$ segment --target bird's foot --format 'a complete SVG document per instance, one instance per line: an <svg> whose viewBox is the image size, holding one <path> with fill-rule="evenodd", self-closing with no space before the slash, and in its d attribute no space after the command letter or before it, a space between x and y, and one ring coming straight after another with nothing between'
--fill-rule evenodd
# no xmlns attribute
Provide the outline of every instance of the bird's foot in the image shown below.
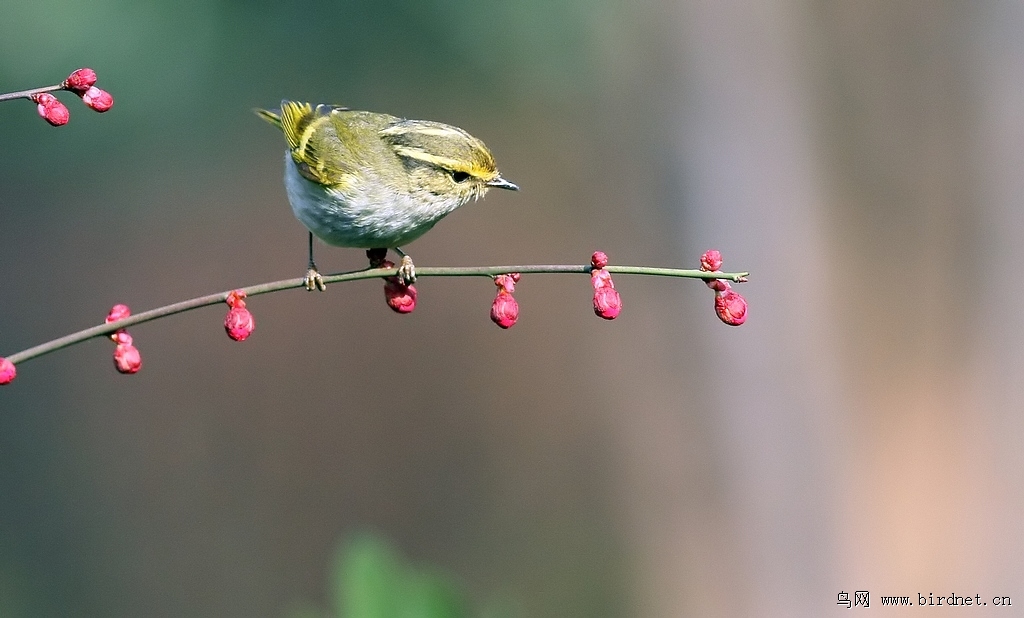
<svg viewBox="0 0 1024 618"><path fill-rule="evenodd" d="M321 275L314 264L310 264L309 268L307 271L304 281L307 291L315 291L313 290L325 291L326 286Z"/></svg>
<svg viewBox="0 0 1024 618"><path fill-rule="evenodd" d="M410 285L416 282L416 278L415 267L410 256L402 254L401 263L398 270L398 276L401 282L405 285Z"/></svg>

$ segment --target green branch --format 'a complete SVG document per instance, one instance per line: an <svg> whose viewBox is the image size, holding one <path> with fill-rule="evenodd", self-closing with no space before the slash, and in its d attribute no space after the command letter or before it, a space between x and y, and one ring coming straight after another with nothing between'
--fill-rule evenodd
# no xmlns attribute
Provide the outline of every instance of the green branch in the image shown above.
<svg viewBox="0 0 1024 618"><path fill-rule="evenodd" d="M225 302L231 290L186 300L129 316L123 319L90 327L18 352L6 357L8 361L16 365L28 360L98 337L108 335L120 329L206 306ZM425 267L416 269L417 277L445 276L452 277L466 277L471 276L492 277L502 274L517 272L524 274L590 274L592 265L511 265L484 267ZM729 273L682 269L609 265L604 269L611 273L688 278L706 280L723 280L741 283L747 280L748 273ZM332 283L397 276L398 268L374 268L322 276L325 283ZM305 287L305 280L301 277L239 288L249 297L290 289Z"/></svg>

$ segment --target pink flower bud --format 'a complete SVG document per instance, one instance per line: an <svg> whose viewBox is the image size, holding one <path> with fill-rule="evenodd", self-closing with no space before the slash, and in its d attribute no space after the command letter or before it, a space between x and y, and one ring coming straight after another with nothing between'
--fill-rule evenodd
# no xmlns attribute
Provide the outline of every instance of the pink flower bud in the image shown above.
<svg viewBox="0 0 1024 618"><path fill-rule="evenodd" d="M397 313L402 314L411 313L415 308L417 297L417 292L414 285L406 285L397 277L386 277L384 289L385 297L388 306ZM396 267L392 261L383 259L384 254L377 250L368 250L367 254L372 267L390 269Z"/></svg>
<svg viewBox="0 0 1024 618"><path fill-rule="evenodd" d="M31 97L37 104L37 110L40 116L53 126L60 126L66 124L69 119L69 110L57 99L52 94L46 93L41 93Z"/></svg>
<svg viewBox="0 0 1024 618"><path fill-rule="evenodd" d="M384 289L386 301L389 307L397 313L404 314L412 312L415 308L417 297L417 292L415 286L403 284L393 277L390 277L386 280Z"/></svg>
<svg viewBox="0 0 1024 618"><path fill-rule="evenodd" d="M727 287L724 291L716 291L715 300L715 309L718 316L723 322L729 325L736 326L742 325L745 322L747 310L747 304L744 298L740 294Z"/></svg>
<svg viewBox="0 0 1024 618"><path fill-rule="evenodd" d="M615 319L621 313L622 303L619 293L615 290L611 275L608 271L595 265L603 262L607 266L607 259L600 260L597 252L591 264L596 268L591 271L592 285L594 290L593 307L596 315L607 320Z"/></svg>
<svg viewBox="0 0 1024 618"><path fill-rule="evenodd" d="M124 304L117 304L111 308L105 320L106 323L110 323L116 321L129 317L131 314L130 308Z"/></svg>
<svg viewBox="0 0 1024 618"><path fill-rule="evenodd" d="M518 321L519 309L518 304L512 294L500 288L492 304L490 315L492 321L500 327L504 329L508 329Z"/></svg>
<svg viewBox="0 0 1024 618"><path fill-rule="evenodd" d="M231 307L225 317L224 326L229 337L236 341L244 341L255 330L255 321L250 311L246 309L246 304L244 300L246 294L244 290L239 289L230 292L226 295L225 302Z"/></svg>
<svg viewBox="0 0 1024 618"><path fill-rule="evenodd" d="M518 304L512 294L515 290L515 286L521 277L520 273L510 273L494 276L494 282L498 289L496 296L492 304L490 315L493 322L503 329L508 329L518 321L519 309Z"/></svg>
<svg viewBox="0 0 1024 618"><path fill-rule="evenodd" d="M224 320L224 327L229 337L236 341L243 341L249 337L255 328L255 321L250 311L243 306L236 306L230 308Z"/></svg>
<svg viewBox="0 0 1024 618"><path fill-rule="evenodd" d="M71 73L64 83L65 88L76 93L83 93L95 84L97 77L95 71L89 68L81 68Z"/></svg>
<svg viewBox="0 0 1024 618"><path fill-rule="evenodd" d="M593 298L593 306L596 315L607 320L615 319L620 314L622 306L621 298L618 292L611 287L601 287L595 290Z"/></svg>
<svg viewBox="0 0 1024 618"><path fill-rule="evenodd" d="M112 341L119 345L132 345L133 341L132 337L126 329L120 329L111 335Z"/></svg>
<svg viewBox="0 0 1024 618"><path fill-rule="evenodd" d="M141 356L137 348L129 343L127 344L118 344L115 349L113 356L114 363L117 370L123 374L133 374L137 372L141 369L142 363Z"/></svg>
<svg viewBox="0 0 1024 618"><path fill-rule="evenodd" d="M8 384L14 380L16 376L16 366L7 359L0 357L0 385L4 385Z"/></svg>
<svg viewBox="0 0 1024 618"><path fill-rule="evenodd" d="M702 256L700 260L701 265L700 270L713 272L719 270L723 262L722 257L720 252L712 249L705 252Z"/></svg>
<svg viewBox="0 0 1024 618"><path fill-rule="evenodd" d="M113 106L114 102L113 98L109 93L94 86L90 86L85 92L81 94L82 101L89 107L98 112L105 112Z"/></svg>
<svg viewBox="0 0 1024 618"><path fill-rule="evenodd" d="M591 261L592 267L594 269L601 269L605 268L608 264L608 257L604 252L598 251L593 253Z"/></svg>

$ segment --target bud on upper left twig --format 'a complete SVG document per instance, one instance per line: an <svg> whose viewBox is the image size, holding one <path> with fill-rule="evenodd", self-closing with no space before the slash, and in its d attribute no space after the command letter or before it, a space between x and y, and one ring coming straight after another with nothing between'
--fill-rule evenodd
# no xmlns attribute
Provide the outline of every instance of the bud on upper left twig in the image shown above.
<svg viewBox="0 0 1024 618"><path fill-rule="evenodd" d="M53 126L62 126L68 122L70 114L68 109L56 97L49 93L41 93L30 96L31 100L37 103L37 110L40 116Z"/></svg>

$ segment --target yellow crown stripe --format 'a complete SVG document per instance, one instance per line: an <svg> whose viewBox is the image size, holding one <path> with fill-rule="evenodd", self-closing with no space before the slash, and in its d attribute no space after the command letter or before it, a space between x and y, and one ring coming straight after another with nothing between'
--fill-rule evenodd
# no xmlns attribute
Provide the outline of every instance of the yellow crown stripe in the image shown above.
<svg viewBox="0 0 1024 618"><path fill-rule="evenodd" d="M435 155L418 148L403 146L395 146L394 149L397 154L448 169L470 171L464 161L449 157Z"/></svg>
<svg viewBox="0 0 1024 618"><path fill-rule="evenodd" d="M386 128L380 131L381 135L394 136L403 135L411 133L429 136L442 137L467 137L463 131L454 128L431 126L401 124Z"/></svg>

